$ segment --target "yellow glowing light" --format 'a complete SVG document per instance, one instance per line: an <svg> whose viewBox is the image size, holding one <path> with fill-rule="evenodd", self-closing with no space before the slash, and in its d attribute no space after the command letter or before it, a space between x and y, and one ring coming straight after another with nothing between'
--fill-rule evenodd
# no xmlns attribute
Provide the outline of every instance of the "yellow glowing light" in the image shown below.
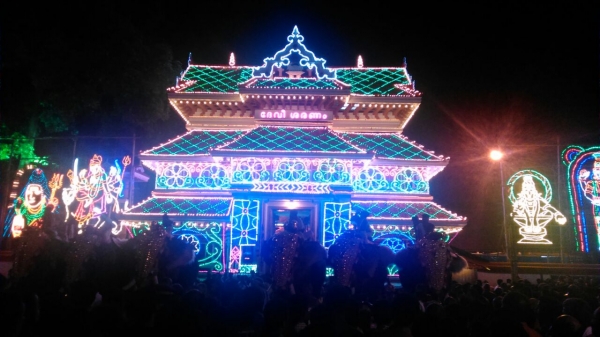
<svg viewBox="0 0 600 337"><path fill-rule="evenodd" d="M495 161L501 160L503 157L503 153L501 151L497 150L492 150L490 153L490 158Z"/></svg>

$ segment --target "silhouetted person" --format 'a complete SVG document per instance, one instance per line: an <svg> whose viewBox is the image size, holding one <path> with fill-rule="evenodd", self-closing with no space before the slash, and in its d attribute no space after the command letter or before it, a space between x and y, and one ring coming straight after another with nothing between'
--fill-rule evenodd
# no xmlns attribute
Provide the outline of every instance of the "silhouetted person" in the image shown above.
<svg viewBox="0 0 600 337"><path fill-rule="evenodd" d="M422 221L421 221L424 233L425 236L433 232L435 227L429 220L430 216L427 214L423 214L422 217Z"/></svg>

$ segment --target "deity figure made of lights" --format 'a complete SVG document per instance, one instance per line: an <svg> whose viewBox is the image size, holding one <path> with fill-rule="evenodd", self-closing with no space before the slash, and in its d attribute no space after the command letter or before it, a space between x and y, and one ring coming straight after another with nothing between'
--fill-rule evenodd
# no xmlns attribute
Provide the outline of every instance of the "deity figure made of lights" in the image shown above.
<svg viewBox="0 0 600 337"><path fill-rule="evenodd" d="M117 161L114 166L111 166L107 174L102 165L102 157L98 155L94 155L90 161L88 169L81 169L78 173L78 159L75 160L74 169L68 172L67 176L71 181L70 186L63 189L62 199L67 209L67 217L72 216L77 221L80 234L83 226L89 224L91 220L97 220L91 224L96 227L102 226L101 219L101 215L109 215L113 212L119 212L120 208L118 199L123 189L123 182L122 182L124 170L121 169ZM122 162L125 167L130 164L130 157L126 156ZM72 203L75 203L74 210L70 211ZM116 234L114 228L112 233Z"/></svg>
<svg viewBox="0 0 600 337"><path fill-rule="evenodd" d="M592 154L594 158L592 173L585 169L582 169L578 177L579 183L586 199L590 201L593 207L600 207L600 152ZM597 224L599 215L596 210L594 213L596 220Z"/></svg>
<svg viewBox="0 0 600 337"><path fill-rule="evenodd" d="M567 172L569 197L571 204L571 209L577 237L577 251L588 252L591 250L600 250L600 147L593 147L585 149L578 146L569 146L564 150L562 155L564 164L568 167Z"/></svg>
<svg viewBox="0 0 600 337"><path fill-rule="evenodd" d="M546 238L547 234L546 226L552 220L556 221L560 226L566 224L566 217L559 211L550 204L552 196L551 188L548 179L536 171L528 170L524 170L516 173L509 179L508 184L510 188L509 198L512 204L513 208L511 215L513 219L519 226L519 234L523 237L517 242L523 244L552 244L552 242ZM544 193L538 192L534 179L542 184L544 188ZM519 180L521 180L521 191L515 194L514 187Z"/></svg>

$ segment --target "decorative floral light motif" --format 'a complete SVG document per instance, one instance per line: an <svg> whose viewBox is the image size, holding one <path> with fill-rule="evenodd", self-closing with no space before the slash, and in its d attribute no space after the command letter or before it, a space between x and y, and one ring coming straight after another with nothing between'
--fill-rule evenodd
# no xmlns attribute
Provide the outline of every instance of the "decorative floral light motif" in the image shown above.
<svg viewBox="0 0 600 337"><path fill-rule="evenodd" d="M222 189L230 187L230 178L226 168L220 165L214 164L201 170L197 179L196 180L196 184L199 188Z"/></svg>
<svg viewBox="0 0 600 337"><path fill-rule="evenodd" d="M289 159L284 159L275 161L276 168L273 173L274 181L297 182L306 182L309 180L310 174L307 169L307 164L305 161Z"/></svg>
<svg viewBox="0 0 600 337"><path fill-rule="evenodd" d="M389 185L385 177L385 174L377 168L373 167L368 167L359 171L354 181L353 185L356 190L363 191L373 192L374 191L381 191L387 189Z"/></svg>
<svg viewBox="0 0 600 337"><path fill-rule="evenodd" d="M351 213L351 206L350 202L344 202L340 203L332 202L324 202L323 229L323 235L322 244L325 248L329 248L335 241L340 234L347 230L350 223Z"/></svg>
<svg viewBox="0 0 600 337"><path fill-rule="evenodd" d="M316 168L313 174L313 179L316 181L328 183L349 183L351 178L350 169L350 162L346 161L346 162L339 160L333 159L328 160L321 160L316 163Z"/></svg>
<svg viewBox="0 0 600 337"><path fill-rule="evenodd" d="M269 180L271 175L267 168L270 164L270 161L267 159L251 158L239 160L232 160L233 171L232 180L234 182L242 182L265 181Z"/></svg>
<svg viewBox="0 0 600 337"><path fill-rule="evenodd" d="M255 157L256 158L233 159L229 162L219 163L192 162L176 163L163 162L155 166L157 172L156 189L223 189L230 188L232 183L252 183L254 191L267 191L296 192L309 190L313 193L329 193L330 189L328 184L338 184L352 186L358 191L367 192L396 192L416 194L427 194L429 190L429 184L425 176L435 175L437 171L432 173L425 167L402 167L398 168L381 166L371 166L364 168L352 168L352 161L329 158L319 159L297 158L278 158L270 159Z"/></svg>
<svg viewBox="0 0 600 337"><path fill-rule="evenodd" d="M224 229L222 225L216 222L212 222L205 226L196 226L190 222L185 222L183 225L174 227L173 231L173 235L188 242L193 243L195 248L195 254L197 255L198 267L203 270L209 269L215 271L223 271L224 265L223 243Z"/></svg>
<svg viewBox="0 0 600 337"><path fill-rule="evenodd" d="M394 177L394 180L391 184L392 189L400 192L407 193L428 193L428 188L429 186L419 171L413 168L406 168L401 171Z"/></svg>
<svg viewBox="0 0 600 337"><path fill-rule="evenodd" d="M158 176L156 182L157 187L162 186L169 188L182 188L189 187L192 181L192 172L189 167L185 164L181 163L174 163L164 168L163 172L156 172L160 175Z"/></svg>
<svg viewBox="0 0 600 337"><path fill-rule="evenodd" d="M231 221L232 227L230 231L230 245L229 249L230 253L229 269L233 271L239 271L243 266L243 262L241 259L241 246L250 246L254 247L257 243L258 239L259 209L259 201L255 200L234 200Z"/></svg>

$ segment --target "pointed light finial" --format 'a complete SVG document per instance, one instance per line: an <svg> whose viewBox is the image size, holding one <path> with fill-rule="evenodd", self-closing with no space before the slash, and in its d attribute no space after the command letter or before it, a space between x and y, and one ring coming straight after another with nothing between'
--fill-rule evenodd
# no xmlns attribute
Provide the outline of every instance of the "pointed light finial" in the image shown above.
<svg viewBox="0 0 600 337"><path fill-rule="evenodd" d="M406 68L407 66L407 61L405 56L403 59L403 61L401 67L402 67Z"/></svg>
<svg viewBox="0 0 600 337"><path fill-rule="evenodd" d="M192 61L192 54L190 51L188 58L188 66L190 66Z"/></svg>
<svg viewBox="0 0 600 337"><path fill-rule="evenodd" d="M293 29L292 35L298 35L300 34L298 28L296 24Z"/></svg>
<svg viewBox="0 0 600 337"><path fill-rule="evenodd" d="M230 55L229 60L229 65L231 66L235 66L235 57L233 51Z"/></svg>
<svg viewBox="0 0 600 337"><path fill-rule="evenodd" d="M359 55L358 58L357 63L357 67L359 68L363 68L364 64L363 66L363 60L361 55Z"/></svg>

